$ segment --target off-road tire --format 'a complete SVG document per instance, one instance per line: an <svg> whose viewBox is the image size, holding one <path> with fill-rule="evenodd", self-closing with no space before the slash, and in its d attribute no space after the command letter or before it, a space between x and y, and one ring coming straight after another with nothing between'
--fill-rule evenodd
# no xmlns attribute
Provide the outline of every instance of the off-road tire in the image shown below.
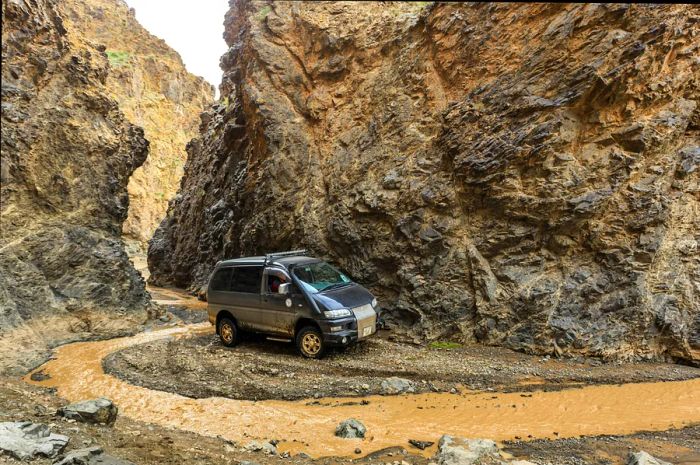
<svg viewBox="0 0 700 465"><path fill-rule="evenodd" d="M323 357L326 351L326 345L323 340L323 336L319 329L313 326L305 326L296 334L296 345L298 350L301 355L307 358L319 359Z"/></svg>
<svg viewBox="0 0 700 465"><path fill-rule="evenodd" d="M225 317L220 320L217 330L221 341L223 345L227 347L231 347L235 346L238 342L239 338L237 325L235 323L232 319Z"/></svg>

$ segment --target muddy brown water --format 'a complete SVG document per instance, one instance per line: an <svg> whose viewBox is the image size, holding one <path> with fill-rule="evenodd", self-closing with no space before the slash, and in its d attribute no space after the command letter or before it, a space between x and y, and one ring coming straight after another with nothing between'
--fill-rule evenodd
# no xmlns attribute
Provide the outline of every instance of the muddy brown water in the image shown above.
<svg viewBox="0 0 700 465"><path fill-rule="evenodd" d="M628 434L640 431L659 431L700 422L700 378L684 381L590 386L554 392L500 393L463 391L458 394L438 393L392 396L367 396L368 405L339 405L358 398L329 398L321 405L308 405L310 400L292 401L252 401L217 398L195 399L133 385L104 373L101 362L107 355L130 346L165 338L189 337L213 332L209 322L165 329L104 341L73 343L57 348L54 358L36 370L48 374L51 378L33 382L28 374L24 381L37 385L56 388L59 395L71 401L103 396L112 399L119 407L121 415L145 422L233 440L243 445L252 440L282 440L277 449L291 453L304 452L312 456L350 456L358 446L364 454L392 446L407 446L408 439L437 441L442 434L487 438L499 441L521 438L560 438L608 434ZM348 418L360 419L367 426L367 437L361 441L334 437L335 425ZM434 447L423 451L426 456L434 453Z"/></svg>

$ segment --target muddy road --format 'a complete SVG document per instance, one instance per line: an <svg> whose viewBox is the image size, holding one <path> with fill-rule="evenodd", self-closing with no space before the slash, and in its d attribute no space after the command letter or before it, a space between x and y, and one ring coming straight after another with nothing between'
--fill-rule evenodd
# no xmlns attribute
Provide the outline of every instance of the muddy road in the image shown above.
<svg viewBox="0 0 700 465"><path fill-rule="evenodd" d="M52 404L106 395L120 405L120 417L113 429L103 428L99 441L103 447L120 449L125 458L138 456L138 463L180 463L150 444L159 433L176 452L200 437L209 450L197 446L182 450L181 459L191 453L201 463L237 463L252 456L257 463L340 463L354 461L373 463L429 463L436 446L422 451L408 445L409 438L435 442L443 434L494 439L501 443L503 456L532 460L539 464L624 463L630 451L644 449L674 463L700 463L700 369L670 364L612 364L594 360L561 360L523 355L500 349L477 347L424 348L377 339L317 361L303 359L295 354L292 345L248 337L233 350L220 346L209 323L203 322L205 305L173 290L154 290L154 297L169 310L160 327L131 337L70 344L56 349L55 358L24 379L36 386L6 389L4 394L33 389L22 398L44 395ZM369 431L364 440L339 439L333 435L336 424L350 417L363 420ZM247 443L274 440L281 455L267 455L246 450ZM388 396L395 377L407 380L410 391ZM113 436L127 426L146 433L116 440ZM1 400L0 411L5 416L18 406ZM26 416L40 413L24 410Z"/></svg>

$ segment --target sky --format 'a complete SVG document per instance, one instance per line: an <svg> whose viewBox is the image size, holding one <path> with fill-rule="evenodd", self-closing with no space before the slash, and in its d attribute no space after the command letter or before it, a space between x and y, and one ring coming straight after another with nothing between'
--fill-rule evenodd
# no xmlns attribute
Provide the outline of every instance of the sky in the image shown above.
<svg viewBox="0 0 700 465"><path fill-rule="evenodd" d="M166 43L180 54L188 71L204 78L218 89L221 79L222 72L219 67L219 59L228 48L222 36L224 29L223 23L225 14L228 9L228 0L125 0L128 5L136 10L136 18L150 33L164 39Z"/></svg>

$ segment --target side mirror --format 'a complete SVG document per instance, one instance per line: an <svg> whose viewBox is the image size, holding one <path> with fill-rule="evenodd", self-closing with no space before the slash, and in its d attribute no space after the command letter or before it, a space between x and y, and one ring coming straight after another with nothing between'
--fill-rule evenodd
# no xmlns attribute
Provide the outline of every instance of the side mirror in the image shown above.
<svg viewBox="0 0 700 465"><path fill-rule="evenodd" d="M279 285L278 290L278 294L282 294L285 295L290 294L291 290L291 283L283 283Z"/></svg>

